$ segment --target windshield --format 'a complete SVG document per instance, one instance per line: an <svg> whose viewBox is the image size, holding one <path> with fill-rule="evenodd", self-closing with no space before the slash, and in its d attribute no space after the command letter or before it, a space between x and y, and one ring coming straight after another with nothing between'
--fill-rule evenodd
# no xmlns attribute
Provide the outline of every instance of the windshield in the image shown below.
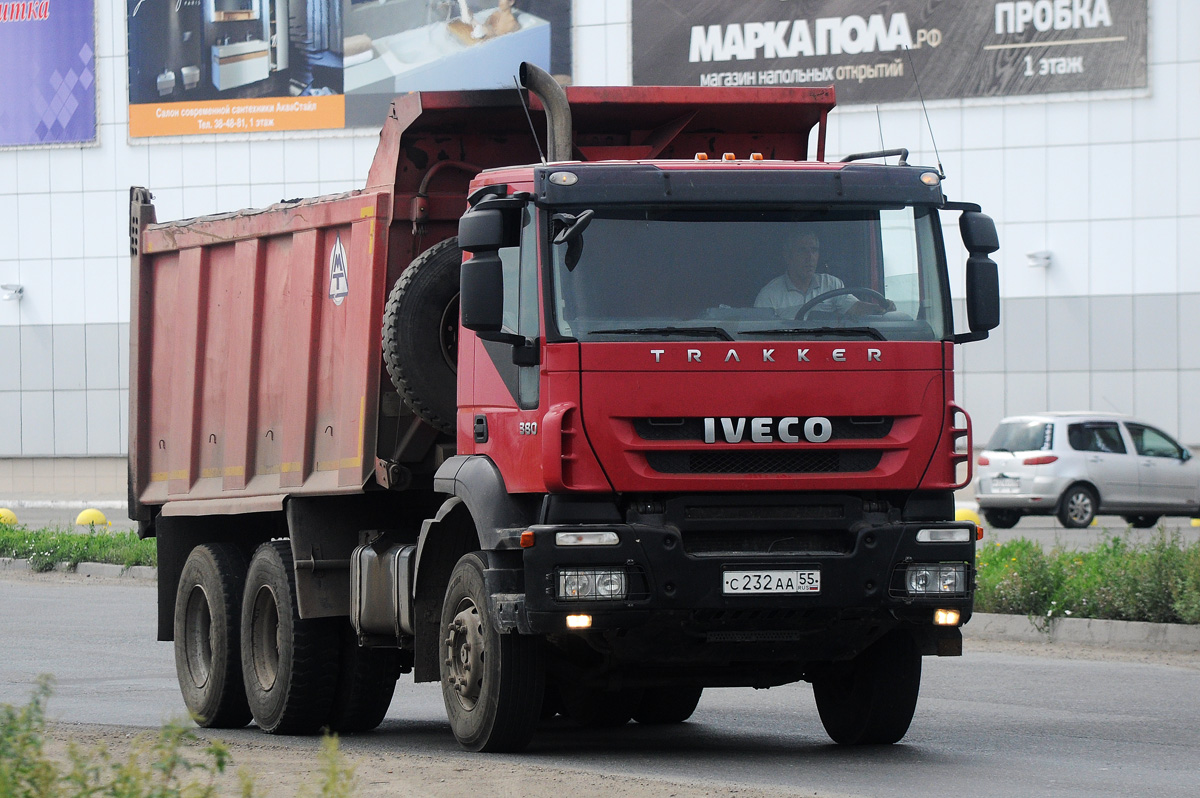
<svg viewBox="0 0 1200 798"><path fill-rule="evenodd" d="M810 211L711 211L600 207L573 244L554 244L552 268L556 327L561 336L583 340L677 339L686 340L761 340L766 337L811 339L940 340L952 332L946 306L945 272L933 213L929 208L853 209ZM568 226L557 221L554 233Z"/></svg>

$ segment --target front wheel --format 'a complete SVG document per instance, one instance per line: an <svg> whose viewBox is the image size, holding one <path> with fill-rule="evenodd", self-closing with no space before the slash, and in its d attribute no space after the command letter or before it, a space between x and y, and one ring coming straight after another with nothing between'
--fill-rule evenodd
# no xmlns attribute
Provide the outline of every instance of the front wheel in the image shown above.
<svg viewBox="0 0 1200 798"><path fill-rule="evenodd" d="M1158 521L1160 517L1159 515L1152 515L1145 514L1141 515L1129 515L1123 516L1123 519L1134 528L1141 529L1146 529L1154 527Z"/></svg>
<svg viewBox="0 0 1200 798"><path fill-rule="evenodd" d="M1078 484L1072 486L1063 494L1058 511L1058 517L1063 526L1069 528L1087 528L1095 518L1098 502L1095 492L1086 485Z"/></svg>
<svg viewBox="0 0 1200 798"><path fill-rule="evenodd" d="M915 641L906 630L898 629L890 632L848 663L833 663L827 671L811 681L819 714L825 729L834 742L845 745L878 744L892 744L902 739L908 729L915 711L921 679L921 655Z"/></svg>
<svg viewBox="0 0 1200 798"><path fill-rule="evenodd" d="M442 694L453 733L462 746L470 751L511 752L520 750L528 744L539 721L545 686L544 653L539 639L513 632L502 634L493 624L488 611L488 599L483 576L485 565L478 554L463 555L453 570L446 592L440 621Z"/></svg>
<svg viewBox="0 0 1200 798"><path fill-rule="evenodd" d="M638 707L633 714L633 719L643 725L677 724L682 723L692 716L704 691L702 687L675 687L673 688L647 688Z"/></svg>

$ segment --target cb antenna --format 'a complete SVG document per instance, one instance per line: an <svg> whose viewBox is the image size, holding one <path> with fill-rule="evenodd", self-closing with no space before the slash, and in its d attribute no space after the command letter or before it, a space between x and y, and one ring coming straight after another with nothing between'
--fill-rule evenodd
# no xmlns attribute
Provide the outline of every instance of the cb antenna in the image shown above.
<svg viewBox="0 0 1200 798"><path fill-rule="evenodd" d="M515 86L530 127L532 136L538 151L542 164L546 164L547 160L538 138L524 94L523 95L518 77L514 75L514 84Z"/></svg>
<svg viewBox="0 0 1200 798"><path fill-rule="evenodd" d="M877 123L879 132L880 150L883 151L887 149L884 141L884 138L880 106L876 104ZM884 159L884 163L886 163L886 156Z"/></svg>
<svg viewBox="0 0 1200 798"><path fill-rule="evenodd" d="M936 142L921 88L919 82L919 77L912 58L911 52L911 48L905 46L905 50L907 54L911 69L918 92L922 108L930 135L932 145L934 149L937 163L939 177L944 180L946 177L940 158Z"/></svg>

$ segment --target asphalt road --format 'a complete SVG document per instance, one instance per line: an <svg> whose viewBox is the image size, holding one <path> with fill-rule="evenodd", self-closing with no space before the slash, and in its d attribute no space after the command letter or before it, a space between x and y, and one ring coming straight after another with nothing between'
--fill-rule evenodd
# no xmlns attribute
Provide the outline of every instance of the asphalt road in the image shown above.
<svg viewBox="0 0 1200 798"><path fill-rule="evenodd" d="M968 634L967 655L961 658L926 659L923 692L912 728L900 746L848 749L830 745L821 727L808 686L802 684L764 691L725 689L707 692L691 722L674 728L628 726L616 731L583 731L560 719L547 724L524 754L500 758L517 769L538 765L710 783L800 789L822 795L928 796L932 794L984 796L1195 796L1200 790L1200 659L1173 665L1117 659L1075 659L1047 656L1033 648L972 644ZM50 576L0 576L0 702L23 702L37 673L55 673L58 685L50 706L50 717L68 722L150 727L184 713L175 682L171 645L153 641L155 589L151 583L129 584ZM449 732L437 687L404 677L385 723L375 733L342 739L346 753L382 755L398 750L429 756L451 768L469 766L473 756L460 751ZM253 728L221 733L229 739L262 739Z"/></svg>

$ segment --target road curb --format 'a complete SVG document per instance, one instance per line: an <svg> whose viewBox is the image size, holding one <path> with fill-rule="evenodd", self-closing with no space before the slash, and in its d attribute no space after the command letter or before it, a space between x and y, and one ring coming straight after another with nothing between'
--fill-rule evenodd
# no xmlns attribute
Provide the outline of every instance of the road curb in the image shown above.
<svg viewBox="0 0 1200 798"><path fill-rule="evenodd" d="M78 575L89 577L124 578L142 580L157 580L157 568L150 566L135 566L127 567L122 565L87 562L82 562L73 568L66 562L55 564L54 571L65 573L74 573ZM31 570L28 559L0 558L0 571L9 570Z"/></svg>
<svg viewBox="0 0 1200 798"><path fill-rule="evenodd" d="M1059 643L1142 651L1161 651L1179 653L1200 652L1200 625L1173 624L1074 618L1032 619L1026 616L974 613L969 623L963 628L964 638L971 639L1055 644Z"/></svg>

